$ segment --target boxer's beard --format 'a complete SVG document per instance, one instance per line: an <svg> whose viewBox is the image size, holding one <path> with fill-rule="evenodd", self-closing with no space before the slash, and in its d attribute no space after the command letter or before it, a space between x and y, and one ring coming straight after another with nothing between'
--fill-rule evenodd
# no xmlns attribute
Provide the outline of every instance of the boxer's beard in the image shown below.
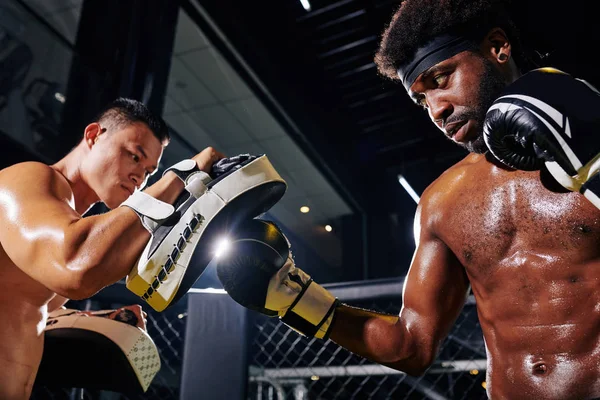
<svg viewBox="0 0 600 400"><path fill-rule="evenodd" d="M478 98L472 103L470 108L464 113L457 117L457 120L472 120L476 122L476 128L478 131L477 137L465 143L456 143L472 153L482 154L488 151L487 147L484 141L483 134L483 123L488 109L506 86L506 83L500 71L487 59L483 57L481 58L484 68L481 78L478 94Z"/></svg>

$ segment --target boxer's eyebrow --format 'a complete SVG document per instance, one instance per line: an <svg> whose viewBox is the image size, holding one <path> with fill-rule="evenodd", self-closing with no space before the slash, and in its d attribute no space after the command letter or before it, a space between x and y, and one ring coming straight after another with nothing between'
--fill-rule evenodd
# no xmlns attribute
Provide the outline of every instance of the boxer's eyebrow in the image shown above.
<svg viewBox="0 0 600 400"><path fill-rule="evenodd" d="M444 73L447 72L448 65L436 64L423 72L418 76L415 82L422 82L423 85L430 77L435 76L440 73ZM424 98L423 94L410 91L410 96L414 102L418 105L420 105L420 101Z"/></svg>
<svg viewBox="0 0 600 400"><path fill-rule="evenodd" d="M144 150L142 146L138 144L137 147L136 145L138 151L142 154L143 158L148 159L147 155ZM157 167L153 165L151 165L150 168L152 171L156 170Z"/></svg>
<svg viewBox="0 0 600 400"><path fill-rule="evenodd" d="M142 146L138 144L136 147L138 151L142 154L143 157L147 159L148 158Z"/></svg>
<svg viewBox="0 0 600 400"><path fill-rule="evenodd" d="M440 66L442 65L437 64L424 71L418 79L422 80L423 81L427 80L428 78L435 75L446 68L445 66Z"/></svg>

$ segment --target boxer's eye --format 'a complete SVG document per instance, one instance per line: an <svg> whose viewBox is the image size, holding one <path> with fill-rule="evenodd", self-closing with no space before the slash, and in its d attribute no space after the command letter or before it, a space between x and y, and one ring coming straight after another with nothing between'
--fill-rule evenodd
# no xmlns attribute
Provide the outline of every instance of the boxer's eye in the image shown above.
<svg viewBox="0 0 600 400"><path fill-rule="evenodd" d="M433 79L435 83L438 87L441 86L442 86L446 83L447 79L447 75L445 74L438 74L440 75L436 75Z"/></svg>
<svg viewBox="0 0 600 400"><path fill-rule="evenodd" d="M133 153L131 155L134 162L137 163L140 161L140 157L137 155Z"/></svg>

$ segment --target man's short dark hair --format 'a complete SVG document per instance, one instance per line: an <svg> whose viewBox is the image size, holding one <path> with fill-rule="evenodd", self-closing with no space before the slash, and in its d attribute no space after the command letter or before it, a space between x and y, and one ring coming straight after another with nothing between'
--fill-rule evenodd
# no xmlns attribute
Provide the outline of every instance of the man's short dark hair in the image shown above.
<svg viewBox="0 0 600 400"><path fill-rule="evenodd" d="M521 69L529 67L528 58L522 48L518 30L513 20L510 16L510 0L405 0L394 14L390 22L385 28L375 60L379 73L392 80L398 80L397 71L399 67L413 57L417 49L434 37L444 33L454 33L476 41L481 41L492 27L500 27L505 31L513 48L513 56Z"/></svg>
<svg viewBox="0 0 600 400"><path fill-rule="evenodd" d="M100 123L104 127L108 129L120 128L126 125L138 122L145 123L164 146L170 141L170 136L168 126L162 118L154 113L145 105L141 102L133 99L125 98L120 97L108 104L100 111L92 122Z"/></svg>

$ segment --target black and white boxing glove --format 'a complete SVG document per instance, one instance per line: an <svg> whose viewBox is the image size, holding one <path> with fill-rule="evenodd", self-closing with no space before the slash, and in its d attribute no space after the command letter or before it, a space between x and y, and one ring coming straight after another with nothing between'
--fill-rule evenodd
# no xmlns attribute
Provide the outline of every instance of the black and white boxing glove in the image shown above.
<svg viewBox="0 0 600 400"><path fill-rule="evenodd" d="M492 155L505 165L519 170L538 170L545 164L548 170L561 185L570 190L580 192L600 209L600 111L600 93L588 83L556 69L548 68L540 68L525 74L510 85L488 110L484 124L484 139Z"/></svg>
<svg viewBox="0 0 600 400"><path fill-rule="evenodd" d="M328 338L338 300L324 288L313 281L307 273L296 267L291 254L288 240L277 226L269 221L254 219L249 221L237 229L225 253L218 255L215 261L217 273L225 291L240 305L271 317L279 317L282 322L302 335L324 339Z"/></svg>

